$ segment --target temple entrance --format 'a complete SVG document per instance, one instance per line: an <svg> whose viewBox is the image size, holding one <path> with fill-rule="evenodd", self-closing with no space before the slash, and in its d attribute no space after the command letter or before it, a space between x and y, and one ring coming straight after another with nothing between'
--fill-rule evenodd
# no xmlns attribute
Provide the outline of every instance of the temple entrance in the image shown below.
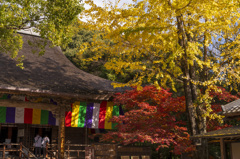
<svg viewBox="0 0 240 159"><path fill-rule="evenodd" d="M1 124L0 129L0 143L15 143L17 142L18 134L18 127L14 124Z"/></svg>
<svg viewBox="0 0 240 159"><path fill-rule="evenodd" d="M41 127L37 128L39 127L35 128L34 127L31 129L35 129L31 132L34 132L34 136L33 134L34 137L38 134L43 138L47 135L49 138L51 142L52 130L50 127Z"/></svg>
<svg viewBox="0 0 240 159"><path fill-rule="evenodd" d="M23 143L23 145L29 148L33 147L34 137L38 134L42 137L44 137L46 134L49 138L51 143L56 140L56 139L52 140L53 137L52 132L53 134L53 130L52 126L44 125L40 125L22 124L0 124L0 143ZM55 134L57 139L57 133L58 132L54 132L54 136Z"/></svg>
<svg viewBox="0 0 240 159"><path fill-rule="evenodd" d="M27 127L25 129L26 133L25 131L24 141L23 144L30 148L31 147L33 147L34 139L38 133L42 138L46 135L49 137L51 143L52 135L52 128L51 126L37 125L27 125ZM27 133L27 137L26 135Z"/></svg>

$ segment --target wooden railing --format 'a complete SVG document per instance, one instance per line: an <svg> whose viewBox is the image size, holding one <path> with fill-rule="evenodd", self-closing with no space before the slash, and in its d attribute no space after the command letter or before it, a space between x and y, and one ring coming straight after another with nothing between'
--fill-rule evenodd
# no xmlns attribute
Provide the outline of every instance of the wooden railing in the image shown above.
<svg viewBox="0 0 240 159"><path fill-rule="evenodd" d="M65 158L67 158L71 157L71 153L77 153L77 158L83 157L84 159L85 157L85 155L86 147L90 147L90 145L84 144L65 144ZM46 147L47 157L54 158L58 158L58 151L57 144L47 144ZM84 153L84 156L80 156L80 153Z"/></svg>
<svg viewBox="0 0 240 159"><path fill-rule="evenodd" d="M31 159L32 158L38 159L28 148L21 144L20 143L20 148L22 145L22 152L23 152L27 151L27 155L26 153L23 153L24 156L28 156L26 157L29 159L31 155ZM24 150L26 151L23 151Z"/></svg>
<svg viewBox="0 0 240 159"><path fill-rule="evenodd" d="M0 146L3 148L0 148L0 152L2 152L2 158L5 159L6 157L6 152L17 152L20 159L21 158L31 158L29 157L37 159L37 157L26 147L21 143L8 143L10 144L4 143L0 143Z"/></svg>
<svg viewBox="0 0 240 159"><path fill-rule="evenodd" d="M9 143L11 144L4 143L0 143L0 152L2 152L2 156L0 156L1 159L1 157L4 159L7 157L6 154L6 152L17 152L13 155L15 155L19 156L19 158L33 158L37 159L37 157L26 147L21 143ZM86 150L87 149L91 147L90 145L82 144L65 144L65 157L63 158L69 158L74 156L70 154L76 153L74 155L75 158L76 156L77 153L77 158L85 158L85 154ZM54 158L58 159L58 155L59 157L58 151L57 144L47 144L46 147L46 157L51 158L51 159ZM82 156L81 154L82 152Z"/></svg>
<svg viewBox="0 0 240 159"><path fill-rule="evenodd" d="M46 148L46 155L47 159L49 156L51 159L54 158L58 159L59 155L58 151L57 144L48 144L47 142L46 146L45 150Z"/></svg>

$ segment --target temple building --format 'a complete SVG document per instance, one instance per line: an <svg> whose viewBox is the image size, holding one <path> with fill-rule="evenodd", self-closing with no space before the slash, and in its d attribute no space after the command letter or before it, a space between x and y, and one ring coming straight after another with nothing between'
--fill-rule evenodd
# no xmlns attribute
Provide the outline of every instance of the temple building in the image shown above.
<svg viewBox="0 0 240 159"><path fill-rule="evenodd" d="M52 158L69 158L74 155L77 158L97 158L101 159L122 158L132 158L131 156L144 159L148 159L151 152L150 148L141 147L137 148L131 147L126 148L119 145L113 144L98 145L99 142L97 138L92 140L88 137L91 133L109 130L115 128L116 124L109 121L113 116L120 116L123 112L120 106L115 106L110 99L117 92L123 92L125 88L113 88L111 81L101 78L85 72L74 66L65 56L62 52L60 47L51 47L51 41L45 41L38 36L24 33L20 33L23 39L23 45L17 56L24 57L23 63L24 69L16 66L17 61L5 53L0 53L0 154L4 159L8 153L15 151L20 158L25 157L31 157L36 158L33 153L33 149L34 137L38 134L41 136L48 136L50 139L50 143L46 153ZM40 56L38 52L44 46L45 53Z"/></svg>
<svg viewBox="0 0 240 159"><path fill-rule="evenodd" d="M38 134L42 136L47 135L50 139L52 144L58 145L57 149L61 158L63 158L65 149L65 143L78 144L88 144L88 138L87 136L89 132L88 128L97 129L111 129L115 124L107 121L114 115L119 115L120 111L118 106L114 106L113 103L108 101L113 94L123 90L120 88L114 89L110 81L87 73L75 67L64 55L59 47L50 47L51 43L48 41L43 55L37 54L40 50L39 46L44 45L44 41L38 36L26 34L21 34L24 42L18 56L24 56L23 64L25 69L16 66L16 60L10 58L8 54L0 53L0 70L1 68L0 80L0 143L17 143L21 142L24 146L28 148L32 147L34 137Z"/></svg>

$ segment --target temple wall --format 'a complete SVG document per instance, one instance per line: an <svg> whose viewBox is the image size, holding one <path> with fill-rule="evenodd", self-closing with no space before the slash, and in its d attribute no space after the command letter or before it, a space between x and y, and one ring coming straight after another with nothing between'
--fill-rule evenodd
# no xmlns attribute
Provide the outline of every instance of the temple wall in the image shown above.
<svg viewBox="0 0 240 159"><path fill-rule="evenodd" d="M85 136L86 132L86 129L84 128L67 127L66 127L65 129L65 133L66 137L65 140L66 142L70 141L70 144L87 144L85 137L87 136Z"/></svg>

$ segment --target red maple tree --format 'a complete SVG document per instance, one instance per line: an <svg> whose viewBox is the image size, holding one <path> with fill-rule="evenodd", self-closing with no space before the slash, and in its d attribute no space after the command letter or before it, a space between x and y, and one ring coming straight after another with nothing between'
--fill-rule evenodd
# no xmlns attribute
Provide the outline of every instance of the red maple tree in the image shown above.
<svg viewBox="0 0 240 159"><path fill-rule="evenodd" d="M124 93L119 93L115 95L114 102L119 105L123 105L126 112L123 116L113 117L112 121L118 123L117 127L117 131L111 131L103 135L102 140L105 141L109 141L115 143L121 143L126 145L139 142L144 143L149 143L157 145L157 150L160 148L171 148L175 154L179 154L193 150L193 146L191 144L187 130L185 121L181 120L181 116L185 113L185 97L172 97L172 94L167 90L163 89L159 90L152 86L146 86L141 90L133 89L129 90Z"/></svg>
<svg viewBox="0 0 240 159"><path fill-rule="evenodd" d="M157 150L160 148L171 148L174 154L180 154L194 150L194 146L191 143L187 129L186 122L186 118L181 118L186 115L185 113L185 97L172 97L172 93L167 90L163 89L159 90L152 86L146 86L141 90L137 90L136 88L129 90L124 93L120 93L116 94L114 100L115 104L124 106L126 113L118 117L113 117L112 121L118 123L117 127L117 131L110 131L102 136L101 140L116 143L121 143L125 145L136 143L149 143L157 145ZM216 92L214 91L210 92L210 96L213 97L212 107L213 111L212 113L217 113L222 112L221 105L232 101L238 99L238 97L225 90L224 88L220 88L222 92ZM231 126L227 124L219 124L218 120L213 120L207 119L207 127L208 131L216 130Z"/></svg>

